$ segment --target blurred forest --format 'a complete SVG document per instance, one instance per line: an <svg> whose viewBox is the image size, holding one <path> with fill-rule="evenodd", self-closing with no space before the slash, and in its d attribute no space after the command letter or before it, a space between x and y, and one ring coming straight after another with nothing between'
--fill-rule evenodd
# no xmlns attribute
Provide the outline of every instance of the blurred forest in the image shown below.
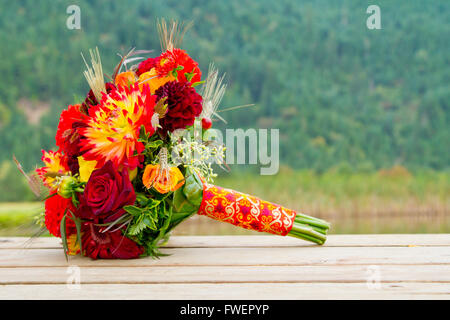
<svg viewBox="0 0 450 320"><path fill-rule="evenodd" d="M199 62L204 74L212 60L226 74L229 86L222 104L224 108L254 102L255 107L223 113L229 128L280 128L280 160L283 165L295 169L309 169L319 173L335 169L360 172L371 172L400 165L411 171L423 170L448 171L450 161L449 145L450 59L450 1L375 1L381 8L382 30L369 30L366 26L366 8L374 2L358 1L238 0L216 1L189 0L149 1L145 0L125 1L0 1L0 75L0 170L0 194L10 194L5 200L12 201L24 199L26 192L24 186L12 181L20 180L11 159L14 153L27 170L31 170L40 162L41 150L54 148L54 137L60 113L64 107L83 100L89 87L83 76L84 65L80 52L87 56L89 48L99 47L105 72L111 74L120 57L131 48L155 50L155 55L159 54L160 46L155 24L156 16L194 22L194 26L184 38L183 47ZM69 30L66 26L67 6L77 4L81 10L81 30Z"/></svg>

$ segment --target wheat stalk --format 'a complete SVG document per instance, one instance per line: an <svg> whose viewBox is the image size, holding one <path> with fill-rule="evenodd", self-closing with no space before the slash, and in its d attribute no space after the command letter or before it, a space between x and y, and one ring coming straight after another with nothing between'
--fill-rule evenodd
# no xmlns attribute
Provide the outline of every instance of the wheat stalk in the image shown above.
<svg viewBox="0 0 450 320"><path fill-rule="evenodd" d="M170 21L169 26L166 22L164 18L162 18L157 20L157 28L160 40L162 52L169 51L173 50L173 48L180 48L184 35L188 29L192 27L193 23L189 21L186 25L183 21L180 26L177 21L173 20Z"/></svg>
<svg viewBox="0 0 450 320"><path fill-rule="evenodd" d="M82 53L81 54L87 68L85 72L84 70L84 75L97 100L97 101L101 101L102 96L102 92L106 93L106 89L100 56L97 46L94 52L91 48L89 51L90 52L92 68L88 65Z"/></svg>
<svg viewBox="0 0 450 320"><path fill-rule="evenodd" d="M214 115L226 123L226 121L221 117L216 112L226 90L227 85L223 82L225 77L224 73L220 78L217 69L213 63L209 65L208 75L204 85L202 89L202 96L204 101L202 115L199 117L205 117L210 118Z"/></svg>

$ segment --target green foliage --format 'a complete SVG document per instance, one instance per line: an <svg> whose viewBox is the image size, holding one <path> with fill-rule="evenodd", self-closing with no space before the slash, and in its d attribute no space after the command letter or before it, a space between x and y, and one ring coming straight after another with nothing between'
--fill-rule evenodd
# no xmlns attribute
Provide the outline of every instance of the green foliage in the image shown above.
<svg viewBox="0 0 450 320"><path fill-rule="evenodd" d="M125 206L124 209L133 216L133 219L130 227L127 233L132 236L135 236L142 232L147 228L153 231L156 231L158 220L160 215L158 211L163 210L161 206L161 201L153 199L147 199L149 200L147 204L141 208L136 206Z"/></svg>
<svg viewBox="0 0 450 320"><path fill-rule="evenodd" d="M127 228L126 232L129 237L145 247L145 254L150 256L157 257L163 255L159 250L160 242L166 235L167 228L170 222L172 212L167 203L169 194L156 197L142 193L137 193L137 206L130 205L124 207L125 211L133 218Z"/></svg>
<svg viewBox="0 0 450 320"><path fill-rule="evenodd" d="M172 202L174 213L173 211L171 222L169 229L170 230L190 216L198 212L203 196L203 185L197 174L189 174L185 180L185 184L174 192L173 203Z"/></svg>
<svg viewBox="0 0 450 320"><path fill-rule="evenodd" d="M150 136L149 135L145 130L144 126L142 126L141 129L141 135L139 141L141 142L145 145L145 149L142 153L147 160L153 159L157 159L157 156L161 147L164 143L159 137L158 135L154 135Z"/></svg>
<svg viewBox="0 0 450 320"><path fill-rule="evenodd" d="M148 193L137 193L136 198L136 205L125 206L124 210L133 218L127 228L127 235L145 247L147 255L155 257L162 255L158 248L169 238L171 230L181 222L198 211L202 198L202 183L196 174L189 174L186 179L185 184L174 192L163 195L155 195Z"/></svg>

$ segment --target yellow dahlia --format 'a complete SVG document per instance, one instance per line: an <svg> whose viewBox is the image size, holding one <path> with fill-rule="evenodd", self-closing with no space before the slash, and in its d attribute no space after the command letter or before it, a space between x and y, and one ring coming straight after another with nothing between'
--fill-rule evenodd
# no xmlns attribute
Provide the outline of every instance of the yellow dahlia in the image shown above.
<svg viewBox="0 0 450 320"><path fill-rule="evenodd" d="M45 165L43 167L36 169L37 173L42 180L45 185L52 190L56 189L58 186L58 182L57 178L67 175L70 175L70 170L67 161L67 157L59 151L48 151L42 150L43 155L41 159Z"/></svg>

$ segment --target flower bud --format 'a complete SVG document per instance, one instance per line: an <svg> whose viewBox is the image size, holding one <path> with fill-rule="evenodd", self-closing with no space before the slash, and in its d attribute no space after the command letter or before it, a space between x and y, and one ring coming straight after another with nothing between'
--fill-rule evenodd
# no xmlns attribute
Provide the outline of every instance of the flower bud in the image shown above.
<svg viewBox="0 0 450 320"><path fill-rule="evenodd" d="M210 118L203 117L201 123L202 121L202 128L205 130L207 130L211 128L212 126L212 122Z"/></svg>

